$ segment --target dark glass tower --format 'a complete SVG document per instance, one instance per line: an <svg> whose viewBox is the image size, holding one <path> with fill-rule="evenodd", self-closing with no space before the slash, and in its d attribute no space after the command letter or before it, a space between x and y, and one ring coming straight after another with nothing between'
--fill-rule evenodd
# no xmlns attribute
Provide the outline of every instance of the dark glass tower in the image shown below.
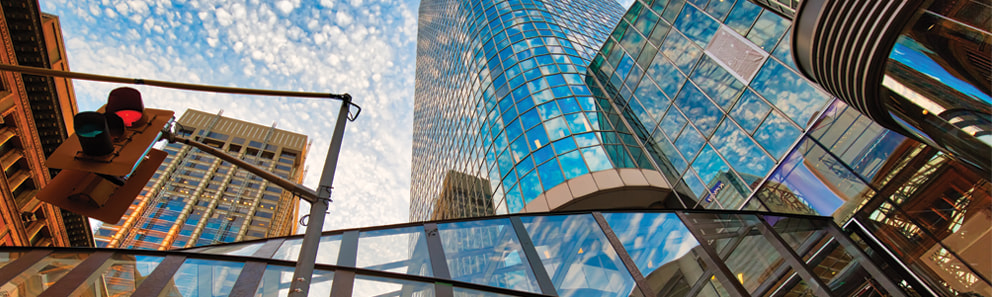
<svg viewBox="0 0 992 297"><path fill-rule="evenodd" d="M661 202L669 187L608 101L597 101L584 81L588 63L622 13L622 7L611 1L585 0L560 1L476 1L439 0L421 2L419 22L411 204L411 219L446 218L571 208L597 208L605 201L616 206L644 207ZM441 207L437 205L466 205L487 200L478 207ZM438 202L443 195L447 201L453 197L464 200ZM629 199L609 199L620 195Z"/></svg>

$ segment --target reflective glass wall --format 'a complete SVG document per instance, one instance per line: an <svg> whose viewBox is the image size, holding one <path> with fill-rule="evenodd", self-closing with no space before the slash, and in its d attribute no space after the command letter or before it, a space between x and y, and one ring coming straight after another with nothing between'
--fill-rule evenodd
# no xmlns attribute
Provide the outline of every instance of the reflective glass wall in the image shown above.
<svg viewBox="0 0 992 297"><path fill-rule="evenodd" d="M908 26L898 38L888 57L882 83L890 95L886 105L896 122L916 137L953 153L989 174L992 170L992 158L989 153L992 148L992 70L992 4L987 1L935 1L920 12L916 22Z"/></svg>
<svg viewBox="0 0 992 297"><path fill-rule="evenodd" d="M740 209L759 183L786 154L829 101L831 97L797 73L789 49L790 20L746 0L650 0L635 1L592 62L589 75L596 96L610 99L616 104L669 180L688 207L724 209Z"/></svg>
<svg viewBox="0 0 992 297"><path fill-rule="evenodd" d="M881 296L898 289L898 284L887 278L882 269L869 261L872 251L864 251L826 217L731 212L667 211L659 212L593 212L503 216L454 221L438 221L323 233L310 290L311 296L800 296ZM294 265L302 239L297 236L165 252L103 249L48 249L14 248L0 249L0 291L12 296L288 296Z"/></svg>
<svg viewBox="0 0 992 297"><path fill-rule="evenodd" d="M992 263L985 251L992 248L992 232L987 221L992 203L988 176L957 158L885 128L825 92L797 72L791 56L789 7L797 7L789 1L756 1L774 8L768 11L749 1L655 1L635 1L590 66L588 82L595 96L613 101L623 115L688 207L742 209L830 216L878 252L871 256L900 281L900 290L912 295L992 295L989 279ZM934 2L929 15L963 15L940 23L947 27L975 29L984 19ZM968 76L981 61L966 68L946 61L937 63L957 76ZM982 117L957 122L984 126ZM905 62L921 63L938 59L915 57ZM983 36L964 32L960 35L984 42ZM933 57L940 52L916 47ZM935 85L924 81L912 82L918 86ZM969 101L944 98L961 104ZM974 108L987 113L988 106Z"/></svg>
<svg viewBox="0 0 992 297"><path fill-rule="evenodd" d="M601 171L625 168L654 170L644 152L608 101L597 101L583 80L589 62L622 13L622 8L613 1L581 0L559 1L509 0L470 1L438 0L421 2L419 22L411 197L411 220L422 220L522 212L538 197L574 178ZM546 203L538 211L550 208Z"/></svg>

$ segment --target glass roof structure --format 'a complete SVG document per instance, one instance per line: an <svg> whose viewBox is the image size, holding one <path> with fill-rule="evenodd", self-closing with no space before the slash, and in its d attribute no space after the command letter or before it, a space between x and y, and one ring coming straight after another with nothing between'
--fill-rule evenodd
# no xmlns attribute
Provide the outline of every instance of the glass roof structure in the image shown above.
<svg viewBox="0 0 992 297"><path fill-rule="evenodd" d="M437 221L325 232L322 236L309 296L774 296L797 295L838 296L902 294L881 268L874 265L856 240L847 236L827 217L720 211L596 211L497 216L462 220ZM0 254L0 294L11 296L288 296L302 236L293 236L172 251L151 251L79 248L2 248Z"/></svg>

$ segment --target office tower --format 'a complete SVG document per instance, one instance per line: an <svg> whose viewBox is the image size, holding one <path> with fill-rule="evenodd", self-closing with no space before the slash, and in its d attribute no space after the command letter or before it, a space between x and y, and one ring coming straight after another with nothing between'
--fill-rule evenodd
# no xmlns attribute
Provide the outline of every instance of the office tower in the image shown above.
<svg viewBox="0 0 992 297"><path fill-rule="evenodd" d="M298 200L290 193L248 172L194 148L175 143L165 145L164 149L169 155L138 197L117 224L104 224L96 231L95 240L98 247L153 249L161 250L288 235L295 233ZM302 181L304 159L308 143L305 135L225 117L194 110L187 110L177 122L177 133L186 134L199 141L220 149L290 180Z"/></svg>
<svg viewBox="0 0 992 297"><path fill-rule="evenodd" d="M654 0L634 2L610 33L582 76L599 112L620 116L604 118L624 136L617 142L642 147L647 152L637 166L662 172L670 191L655 191L657 206L762 211L828 216L861 241L908 295L991 295L992 262L986 254L992 242L989 220L992 187L988 179L989 99L988 24L992 10L987 4L971 1L914 2L904 5L889 1L862 3L835 1ZM833 291L843 286L886 292L878 284L839 276L857 269L850 255L826 253L805 260ZM452 146L451 142L429 143L437 138L416 138L414 160L432 160L429 165L443 164L430 154ZM421 101L420 85L475 84L455 75L421 76L420 68L431 69L431 65L418 64L418 109ZM428 125L431 135L454 133L451 127L478 134L487 132L467 126ZM550 210L566 210L577 203L552 206L559 194L544 189ZM419 47L418 57L436 42L426 42ZM793 282L786 291L802 291L802 285ZM444 106L449 109L479 107L470 101L468 106ZM461 114L446 117L441 118L471 121ZM609 207L625 207L621 196ZM438 87L424 94L448 94ZM432 21L424 16L421 30ZM424 184L415 172L413 182ZM443 81L421 82L422 77ZM435 150L417 150L434 144ZM447 36L462 38L455 30ZM797 244L818 244L808 239ZM755 253L755 262L765 256ZM502 200L494 190L494 201ZM419 203L414 193L413 208Z"/></svg>
<svg viewBox="0 0 992 297"><path fill-rule="evenodd" d="M930 6L896 5L888 0L857 5L841 1L714 1L657 1L635 1L590 66L590 86L597 97L610 99L629 122L681 199L690 207L718 209L742 209L830 216L884 257L880 257L905 291L923 295L991 294L992 261L986 256L992 241L989 225L990 186L988 178L989 148L980 140L988 137L990 105L987 54L992 36L984 29L992 12L986 4L968 1L955 2L935 1ZM852 262L836 261L834 267L843 269ZM895 15L891 23L883 11ZM865 290L878 287L863 282Z"/></svg>
<svg viewBox="0 0 992 297"><path fill-rule="evenodd" d="M411 220L430 219L439 198L445 190L437 185L460 188L477 187L472 193L482 193L486 187L466 179L464 185L442 182L451 171L488 181L495 213L593 208L609 205L616 207L646 207L664 204L668 186L608 101L596 101L583 80L590 60L622 12L618 4L608 1L575 0L571 1L422 1L420 9L418 44L411 198ZM494 214L486 207L475 207L478 211L457 213L454 217ZM466 197L464 204L485 200L486 196L473 198Z"/></svg>
<svg viewBox="0 0 992 297"><path fill-rule="evenodd" d="M9 72L2 72L0 76L0 160L4 172L0 181L0 245L11 246L92 246L93 239L89 224L85 217L58 208L35 199L36 192L46 185L54 174L45 165L45 157L52 153L72 131L72 117L75 112L76 104L72 85L69 80ZM60 70L68 70L58 17L40 12L37 0L11 0L0 3L0 63Z"/></svg>

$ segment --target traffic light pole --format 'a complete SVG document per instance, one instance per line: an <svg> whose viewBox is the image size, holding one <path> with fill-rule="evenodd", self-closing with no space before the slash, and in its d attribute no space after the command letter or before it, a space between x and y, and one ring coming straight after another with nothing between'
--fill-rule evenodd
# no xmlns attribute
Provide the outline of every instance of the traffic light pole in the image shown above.
<svg viewBox="0 0 992 297"><path fill-rule="evenodd" d="M317 199L311 205L309 219L294 273L293 280L290 291L290 296L307 296L309 289L322 229L331 194L334 177L343 137L345 125L348 120L349 107L351 106L351 99L350 95L345 94L346 98L342 102L324 164L319 185L317 189Z"/></svg>
<svg viewBox="0 0 992 297"><path fill-rule="evenodd" d="M345 126L348 120L349 108L352 104L350 95L344 94L322 172L320 182L316 191L271 173L254 165L204 143L179 136L167 130L163 132L163 137L170 142L176 142L192 146L204 152L219 158L292 192L311 203L309 220L295 268L290 292L290 296L307 296L316 258L324 221L329 204L335 171L342 143Z"/></svg>

